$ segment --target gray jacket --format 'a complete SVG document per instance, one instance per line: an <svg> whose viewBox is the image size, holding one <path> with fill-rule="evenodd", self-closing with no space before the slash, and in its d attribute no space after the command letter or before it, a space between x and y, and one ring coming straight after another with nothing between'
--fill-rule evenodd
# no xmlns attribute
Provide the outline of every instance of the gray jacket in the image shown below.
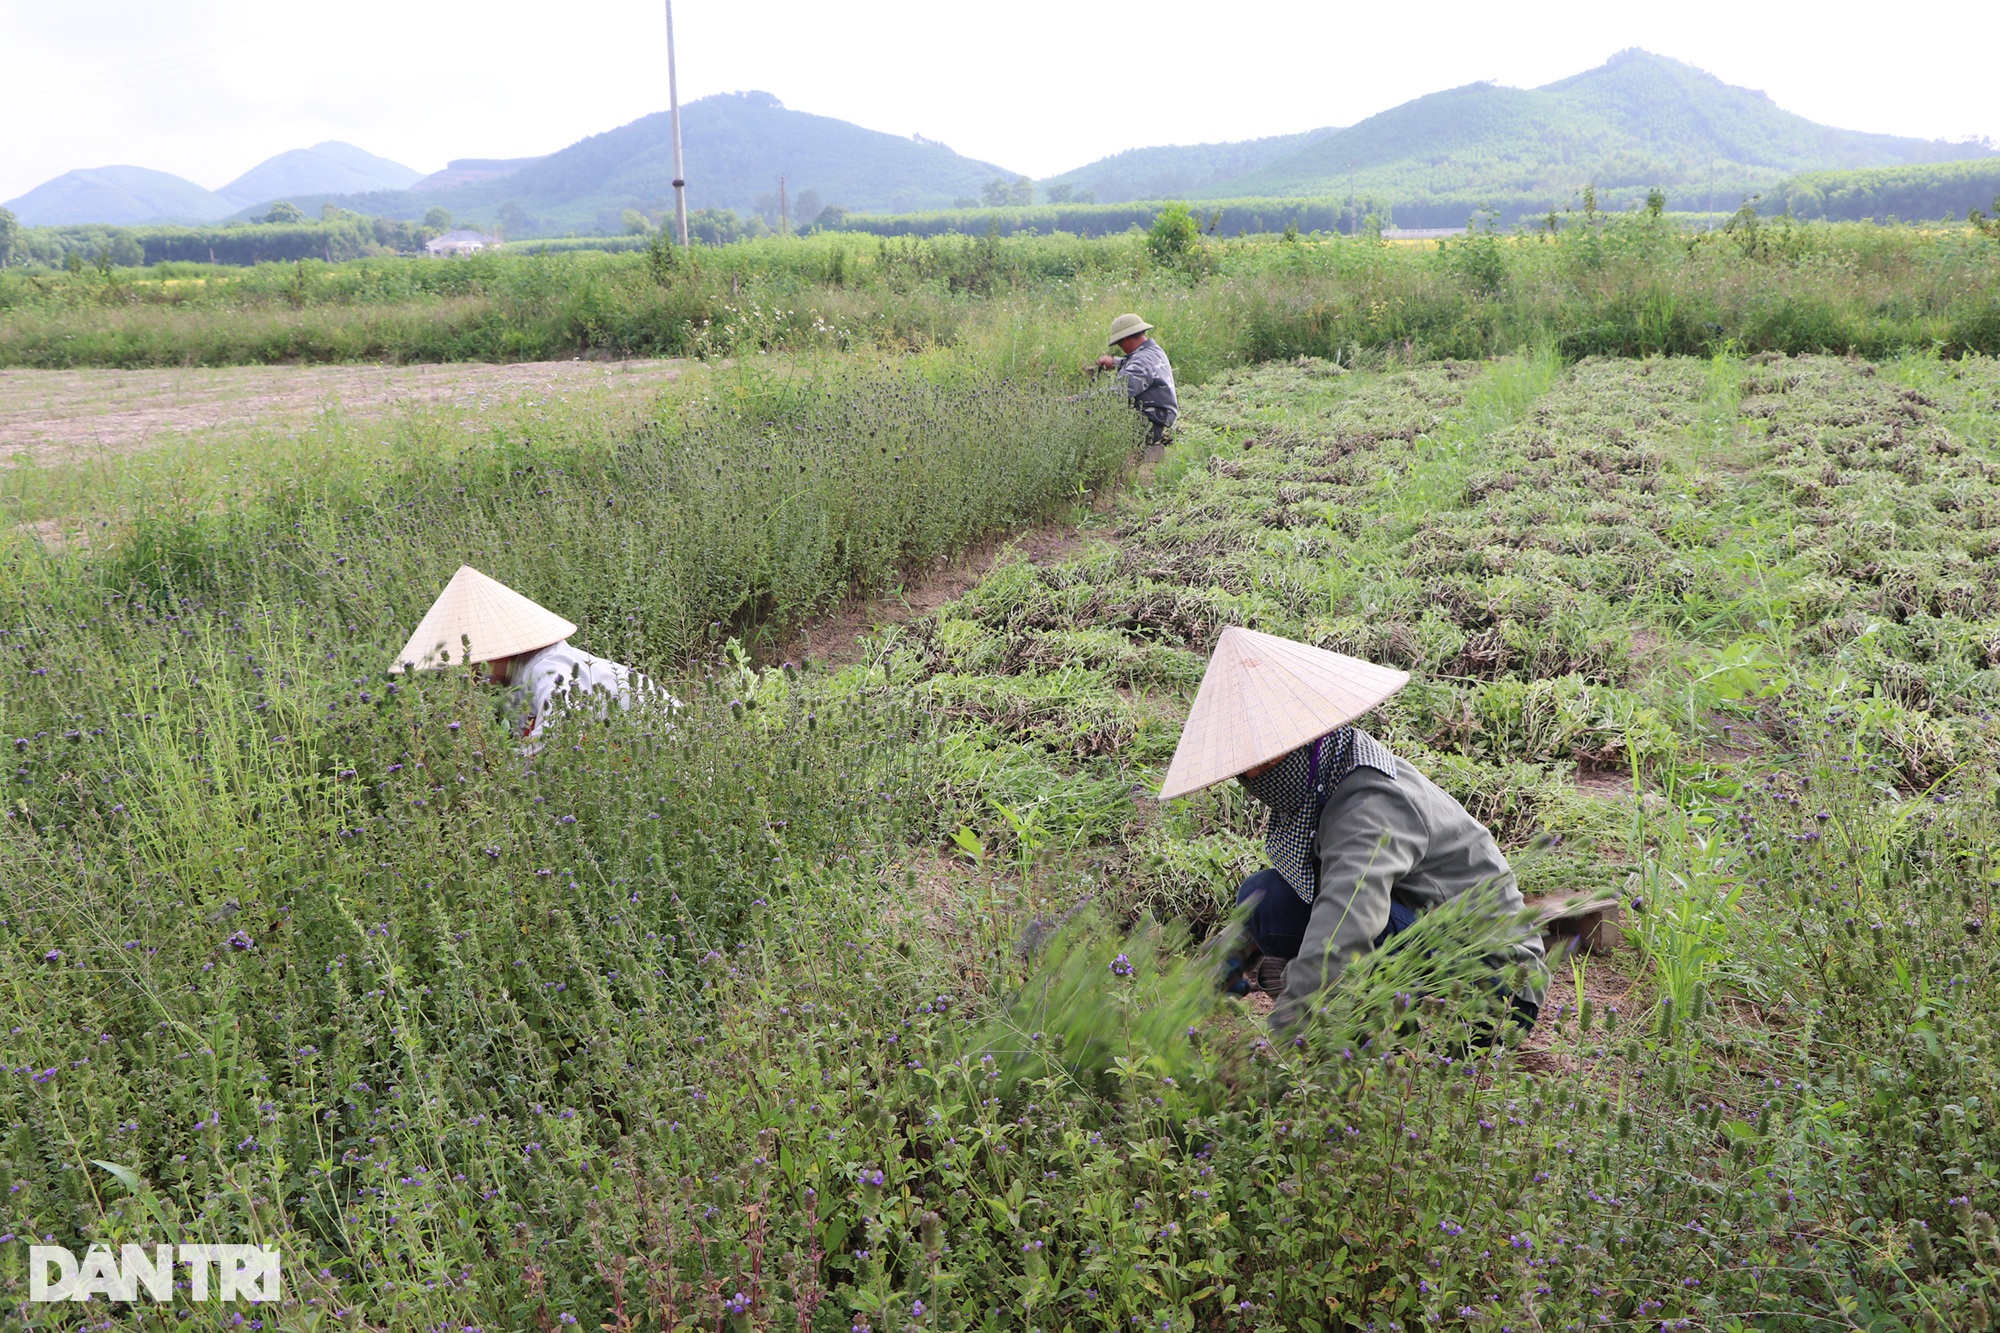
<svg viewBox="0 0 2000 1333"><path fill-rule="evenodd" d="M1285 989L1272 1014L1273 1024L1285 1028L1303 1016L1316 993L1334 984L1351 960L1368 949L1387 925L1392 897L1421 914L1476 888L1491 886L1497 912L1516 914L1525 905L1512 870L1487 828L1400 756L1395 779L1374 768L1358 767L1331 792L1320 819L1317 843L1319 885L1298 957L1287 964ZM1545 964L1541 939L1525 931L1512 948L1512 961L1529 967L1529 998L1539 1001Z"/></svg>
<svg viewBox="0 0 2000 1333"><path fill-rule="evenodd" d="M1179 414L1172 367L1163 348L1147 337L1136 350L1122 360L1117 372L1123 379L1133 404L1147 419L1170 428Z"/></svg>

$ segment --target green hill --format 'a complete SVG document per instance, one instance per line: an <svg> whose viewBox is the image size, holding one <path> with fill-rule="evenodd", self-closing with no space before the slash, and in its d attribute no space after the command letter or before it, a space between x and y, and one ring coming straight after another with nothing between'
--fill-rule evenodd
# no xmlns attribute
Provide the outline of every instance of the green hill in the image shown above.
<svg viewBox="0 0 2000 1333"><path fill-rule="evenodd" d="M1800 215L1934 217L1991 202L1979 175L1922 177L1922 170L1947 162L2000 163L1992 148L1832 129L1783 110L1768 98L1671 59L1631 49L1586 72L1532 90L1477 84L1427 94L1351 126L1242 141L1130 149L1040 182L1039 201L1069 207L1065 200L1236 202L1228 226L1277 218L1351 230L1359 214L1386 213L1403 227L1461 226L1483 208L1510 222L1574 204L1589 185L1604 209L1628 208L1658 186L1676 211L1732 211L1747 195L1794 191ZM658 112L538 158L461 160L428 177L338 142L280 154L214 194L178 177L128 166L69 173L10 203L30 225L199 221L260 215L282 197L314 216L328 201L358 212L409 220L442 206L459 222L523 238L622 231L630 208L657 215L672 210L670 118ZM745 92L704 97L682 108L689 207L777 217L778 182L784 178L793 223L810 222L826 205L873 215L933 214L914 227L987 224L987 214L945 216L1017 174L915 136L906 138L786 108L769 93ZM1807 180L1813 172L1887 169L1907 175L1856 184ZM1312 209L1294 216L1279 201L1311 201Z"/></svg>
<svg viewBox="0 0 2000 1333"><path fill-rule="evenodd" d="M234 209L228 201L185 178L141 167L117 165L71 171L48 181L3 205L28 226L53 226L92 223L127 225L152 221L207 222L222 218Z"/></svg>
<svg viewBox="0 0 2000 1333"><path fill-rule="evenodd" d="M849 209L896 212L945 207L960 199L978 196L985 183L1018 174L958 155L941 144L869 130L840 120L789 109L769 93L745 92L704 97L681 108L689 207L774 213L780 177L784 177L794 223L830 204ZM432 206L445 206L462 221L497 221L503 208L519 210L507 231L516 237L578 231L617 231L625 208L659 211L672 208L672 162L669 116L658 112L487 179L431 187L418 192L334 199L343 206L401 217L416 217ZM327 199L315 193L294 199L310 212Z"/></svg>
<svg viewBox="0 0 2000 1333"><path fill-rule="evenodd" d="M1040 197L1060 204L1067 195L1085 193L1099 203L1168 198L1192 194L1248 174L1296 152L1334 129L1322 129L1241 141L1130 149L1040 182Z"/></svg>
<svg viewBox="0 0 2000 1333"><path fill-rule="evenodd" d="M1907 167L1956 159L1998 160L1981 145L1928 141L1830 128L1781 109L1763 93L1733 86L1692 66L1640 50L1627 50L1592 70L1531 90L1478 83L1421 96L1349 127L1240 142L1130 150L1064 173L1042 184L1087 191L1100 203L1179 197L1198 200L1351 199L1365 207L1388 208L1404 226L1461 225L1476 210L1491 206L1509 220L1574 203L1585 186L1594 184L1603 207L1626 208L1657 185L1677 208L1732 210L1748 193L1769 193L1784 177L1820 170Z"/></svg>
<svg viewBox="0 0 2000 1333"><path fill-rule="evenodd" d="M340 194L407 189L421 179L424 174L341 141L327 141L308 148L295 149L273 156L215 192L236 208L246 208L298 194Z"/></svg>
<svg viewBox="0 0 2000 1333"><path fill-rule="evenodd" d="M1743 194L1768 187L1786 175L1824 168L1880 167L1989 156L1986 148L1827 128L1780 108L1761 92L1738 88L1683 63L1631 49L1587 72L1529 91L1478 83L1428 95L1329 134L1256 170L1195 192L1195 197L1343 196L1350 191L1393 200L1397 217L1435 197L1491 197L1496 204L1558 206L1592 183L1607 206L1623 206L1657 185L1682 207L1733 206Z"/></svg>

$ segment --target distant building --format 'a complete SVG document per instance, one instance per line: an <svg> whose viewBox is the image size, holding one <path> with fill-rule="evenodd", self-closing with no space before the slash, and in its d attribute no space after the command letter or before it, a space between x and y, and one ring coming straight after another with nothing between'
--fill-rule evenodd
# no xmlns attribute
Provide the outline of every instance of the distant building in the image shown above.
<svg viewBox="0 0 2000 1333"><path fill-rule="evenodd" d="M425 248L430 255L437 256L466 255L475 253L499 244L499 238L470 230L461 229L446 233L426 243Z"/></svg>

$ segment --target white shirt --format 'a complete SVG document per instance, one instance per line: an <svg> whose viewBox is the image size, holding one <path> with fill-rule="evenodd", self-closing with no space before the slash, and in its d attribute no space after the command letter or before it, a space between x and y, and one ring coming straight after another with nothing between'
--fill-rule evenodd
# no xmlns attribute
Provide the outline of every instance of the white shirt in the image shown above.
<svg viewBox="0 0 2000 1333"><path fill-rule="evenodd" d="M661 691L648 677L632 668L579 650L565 640L531 654L510 673L509 715L517 720L518 734L529 743L522 752L531 755L541 750L553 714L588 698L596 717L605 716L612 701L628 711L637 697L657 693L669 707L679 707L679 701Z"/></svg>

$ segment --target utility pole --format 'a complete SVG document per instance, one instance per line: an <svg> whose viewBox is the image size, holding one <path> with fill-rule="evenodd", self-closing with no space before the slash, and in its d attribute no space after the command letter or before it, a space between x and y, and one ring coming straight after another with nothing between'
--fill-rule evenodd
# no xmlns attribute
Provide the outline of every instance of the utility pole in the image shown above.
<svg viewBox="0 0 2000 1333"><path fill-rule="evenodd" d="M685 249L689 242L681 132L678 102L676 69L671 0L665 0L665 7L673 164L673 181L678 244Z"/></svg>

